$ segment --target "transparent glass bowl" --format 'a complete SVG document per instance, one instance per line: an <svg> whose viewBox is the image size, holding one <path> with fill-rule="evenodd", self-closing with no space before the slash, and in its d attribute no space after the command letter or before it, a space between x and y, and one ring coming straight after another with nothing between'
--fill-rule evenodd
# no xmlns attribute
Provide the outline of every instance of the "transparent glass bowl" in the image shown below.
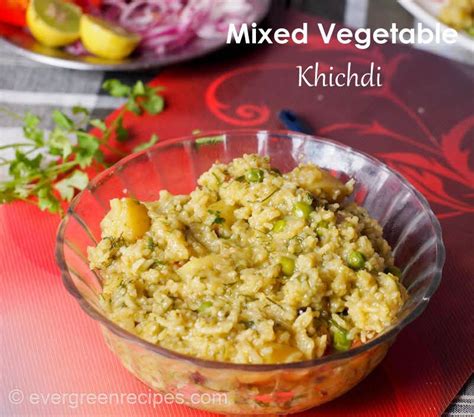
<svg viewBox="0 0 474 417"><path fill-rule="evenodd" d="M199 146L196 141L200 136L169 141L128 157L95 178L85 190L75 198L59 228L56 253L64 284L86 312L101 325L107 344L128 370L149 386L163 393L171 393L177 401L193 407L228 414L281 414L297 412L329 401L349 390L373 370L382 359L399 332L422 313L439 284L445 256L440 225L425 199L403 178L375 159L328 140L298 134L261 131L209 132L201 137L223 135L224 142ZM302 162L311 162L327 169L342 179L355 178L356 184L353 199L382 224L385 237L393 248L397 263L403 271L403 282L410 295L400 314L399 320L383 334L367 343L347 351L304 362L275 365L243 365L202 360L179 354L149 343L126 331L107 319L98 302L101 285L101 276L89 268L86 247L96 245L100 238L100 222L109 209L109 199L128 196L147 201L157 200L161 189L166 189L175 194L188 193L194 189L198 177L216 161L229 162L245 153L256 153L272 157L272 165L285 172Z"/></svg>

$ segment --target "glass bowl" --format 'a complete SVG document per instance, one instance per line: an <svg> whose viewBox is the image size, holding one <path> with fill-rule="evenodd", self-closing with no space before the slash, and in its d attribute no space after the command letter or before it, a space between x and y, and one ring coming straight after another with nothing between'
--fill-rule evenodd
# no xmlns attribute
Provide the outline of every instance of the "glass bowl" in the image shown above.
<svg viewBox="0 0 474 417"><path fill-rule="evenodd" d="M172 395L176 402L214 412L230 414L284 414L296 412L322 404L343 394L367 376L382 359L400 331L422 313L439 284L445 255L440 226L424 197L403 178L376 159L331 141L295 133L259 131L231 131L211 133L169 141L125 158L92 180L87 188L75 198L60 226L57 238L56 256L65 287L77 300L86 313L100 324L108 346L120 359L125 367L147 385L160 392ZM396 323L381 335L367 343L341 353L333 354L318 359L288 364L266 365L248 365L217 362L193 358L165 349L141 339L116 325L106 317L99 303L102 277L88 266L87 247L96 245L100 238L100 222L109 209L109 199L129 196L145 201L157 200L161 189L166 189L174 194L189 193L195 187L197 178L217 160L227 163L245 153L256 153L272 157L272 165L284 172L303 162L315 163L343 179L354 178L357 184L352 198L384 226L384 236L392 246L397 265L401 267L409 296ZM216 137L222 140L203 145L195 140Z"/></svg>

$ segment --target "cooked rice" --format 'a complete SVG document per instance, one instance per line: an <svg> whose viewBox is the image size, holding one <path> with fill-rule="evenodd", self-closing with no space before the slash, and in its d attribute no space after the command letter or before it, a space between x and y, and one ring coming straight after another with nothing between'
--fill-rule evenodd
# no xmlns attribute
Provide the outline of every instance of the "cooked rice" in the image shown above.
<svg viewBox="0 0 474 417"><path fill-rule="evenodd" d="M337 348L337 331L353 346L375 337L393 323L406 298L406 293L396 274L383 272L394 265L391 249L383 238L381 226L362 208L353 203L343 203L344 198L352 192L353 181L344 184L314 165L301 165L283 176L271 168L269 159L255 155L245 155L227 165L216 163L198 179L198 187L189 195L174 196L162 190L158 202L142 203L129 199L111 200L111 210L102 222L102 239L97 246L88 250L91 267L99 270L103 280L102 304L110 319L131 332L152 343L193 357L237 363L275 363L292 362L321 357ZM366 259L361 269L348 266L348 259L355 250ZM295 215L294 205L299 202L312 210L306 219ZM246 176L253 169L265 175L250 183ZM290 271L285 273L282 259L290 259ZM280 220L280 231L274 224Z"/></svg>

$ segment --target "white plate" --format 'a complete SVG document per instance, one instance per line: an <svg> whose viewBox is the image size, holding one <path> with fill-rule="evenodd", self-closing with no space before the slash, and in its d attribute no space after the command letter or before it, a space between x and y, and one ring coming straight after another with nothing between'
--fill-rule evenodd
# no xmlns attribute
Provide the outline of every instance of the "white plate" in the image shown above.
<svg viewBox="0 0 474 417"><path fill-rule="evenodd" d="M443 29L448 29L449 27L440 21L438 17L444 5L448 3L448 0L398 0L399 4L403 7L416 18L433 29L439 23ZM474 53L474 38L467 34L461 31L458 31L458 39L457 44L462 47Z"/></svg>
<svg viewBox="0 0 474 417"><path fill-rule="evenodd" d="M129 57L120 61L112 61L89 55L81 56L75 56L59 48L48 48L38 43L26 30L5 25L0 23L0 27L5 26L0 32L5 34L0 36L0 40L13 49L19 54L37 62L70 69L100 71L128 71L141 70L173 64L186 61L200 57L226 46L226 39L205 39L197 38L181 49L160 55L150 53L144 54L133 54ZM256 22L260 22L268 13L271 5L271 0L252 0Z"/></svg>

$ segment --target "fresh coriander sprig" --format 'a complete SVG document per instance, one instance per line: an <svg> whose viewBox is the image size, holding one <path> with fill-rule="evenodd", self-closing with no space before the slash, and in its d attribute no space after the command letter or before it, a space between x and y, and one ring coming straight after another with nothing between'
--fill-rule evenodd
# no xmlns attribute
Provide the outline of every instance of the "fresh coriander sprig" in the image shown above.
<svg viewBox="0 0 474 417"><path fill-rule="evenodd" d="M146 85L141 81L136 82L133 87L126 85L115 79L109 79L103 83L103 89L107 91L111 96L115 97L126 98L127 100L125 107L128 110L138 115L140 115L145 112L155 115L163 111L165 102L163 97L158 94L162 89L161 87L151 87Z"/></svg>
<svg viewBox="0 0 474 417"><path fill-rule="evenodd" d="M126 98L127 102L113 121L108 126L103 120L91 118L89 110L80 106L74 106L69 114L56 110L51 113L53 128L50 132L40 127L41 119L28 111L23 117L7 109L0 108L4 113L22 121L24 138L19 142L0 146L0 165L8 168L9 178L0 182L0 204L20 200L36 204L40 209L62 214L62 203L70 201L77 192L86 189L90 177L84 170L88 168L100 169L106 166L101 148L105 148L116 155L123 156L123 152L110 145L110 139L114 136L120 143L129 139L129 132L123 125L124 115L129 111L137 115L147 113L155 115L164 109L164 99L159 93L160 89L147 86L139 80L134 86L126 85L117 80L107 80L102 87L112 96ZM147 148L158 142L158 137L153 134L149 141L134 148L134 153ZM4 150L14 150L14 157L10 159L1 155ZM91 127L97 128L101 134L96 135L88 132Z"/></svg>

